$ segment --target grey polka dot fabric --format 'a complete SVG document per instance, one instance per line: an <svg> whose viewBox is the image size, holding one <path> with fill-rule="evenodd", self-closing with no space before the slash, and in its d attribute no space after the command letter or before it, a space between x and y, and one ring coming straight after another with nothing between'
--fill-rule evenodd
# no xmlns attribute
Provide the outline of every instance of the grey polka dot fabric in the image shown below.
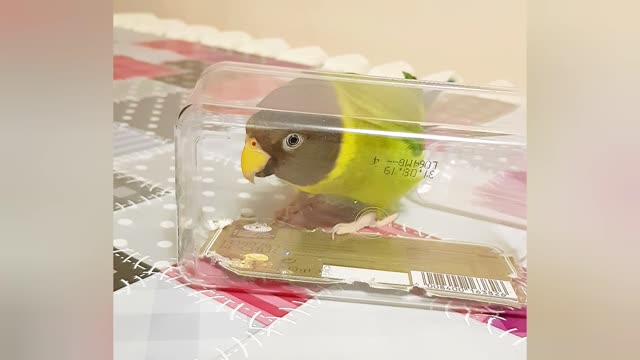
<svg viewBox="0 0 640 360"><path fill-rule="evenodd" d="M131 78L133 79L119 80L114 82L113 89L113 96L114 102L118 102L130 100L141 100L147 97L158 96L162 97L172 93L185 92L185 89L177 86L172 85L167 83L145 78ZM118 121L118 117L113 119Z"/></svg>
<svg viewBox="0 0 640 360"><path fill-rule="evenodd" d="M186 92L178 92L160 96L154 96L146 97L140 100L127 100L114 103L114 121L127 123L130 127L142 130L146 133L155 135L167 139L173 139L174 135L174 125L180 112L185 105L189 94Z"/></svg>

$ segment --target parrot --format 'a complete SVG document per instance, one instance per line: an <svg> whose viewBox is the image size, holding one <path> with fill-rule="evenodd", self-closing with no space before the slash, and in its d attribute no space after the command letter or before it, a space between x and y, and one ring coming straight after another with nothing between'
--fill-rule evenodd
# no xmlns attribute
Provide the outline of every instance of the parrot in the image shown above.
<svg viewBox="0 0 640 360"><path fill-rule="evenodd" d="M422 136L424 116L423 93L420 88L373 82L352 81L349 77L334 77L330 80L314 78L296 78L269 93L257 105L258 111L248 118L245 128L245 142L241 155L241 170L244 177L253 184L257 178L274 176L296 188L298 195L287 207L278 212L277 220L305 228L330 227L336 234L353 233L367 226L386 226L397 219L400 199L423 179L419 176L403 176L389 167L400 160L409 163L424 161L425 142ZM380 211L369 212L362 220L355 217L365 208L374 208Z"/></svg>

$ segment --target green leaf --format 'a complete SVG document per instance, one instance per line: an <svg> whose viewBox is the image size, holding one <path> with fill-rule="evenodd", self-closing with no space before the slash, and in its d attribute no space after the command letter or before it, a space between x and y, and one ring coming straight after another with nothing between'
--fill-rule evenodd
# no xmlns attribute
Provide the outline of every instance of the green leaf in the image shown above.
<svg viewBox="0 0 640 360"><path fill-rule="evenodd" d="M417 80L417 78L411 74L407 72L403 71L402 72L403 74L405 79L408 79Z"/></svg>

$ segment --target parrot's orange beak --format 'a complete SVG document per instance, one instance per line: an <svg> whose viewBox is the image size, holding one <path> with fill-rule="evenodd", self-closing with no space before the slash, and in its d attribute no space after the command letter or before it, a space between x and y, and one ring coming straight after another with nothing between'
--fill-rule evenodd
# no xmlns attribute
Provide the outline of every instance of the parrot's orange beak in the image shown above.
<svg viewBox="0 0 640 360"><path fill-rule="evenodd" d="M270 157L267 153L263 151L256 139L252 137L247 137L241 157L241 168L243 176L252 183L254 183L255 174L263 170L270 158Z"/></svg>

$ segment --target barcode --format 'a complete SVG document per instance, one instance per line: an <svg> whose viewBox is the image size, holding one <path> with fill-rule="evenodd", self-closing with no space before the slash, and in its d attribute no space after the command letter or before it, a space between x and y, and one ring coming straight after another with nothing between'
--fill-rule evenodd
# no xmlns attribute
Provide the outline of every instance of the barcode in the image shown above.
<svg viewBox="0 0 640 360"><path fill-rule="evenodd" d="M411 271L411 277L414 286L434 290L438 290L465 294L474 295L495 297L515 300L519 300L511 283L507 281L447 274L429 272Z"/></svg>

